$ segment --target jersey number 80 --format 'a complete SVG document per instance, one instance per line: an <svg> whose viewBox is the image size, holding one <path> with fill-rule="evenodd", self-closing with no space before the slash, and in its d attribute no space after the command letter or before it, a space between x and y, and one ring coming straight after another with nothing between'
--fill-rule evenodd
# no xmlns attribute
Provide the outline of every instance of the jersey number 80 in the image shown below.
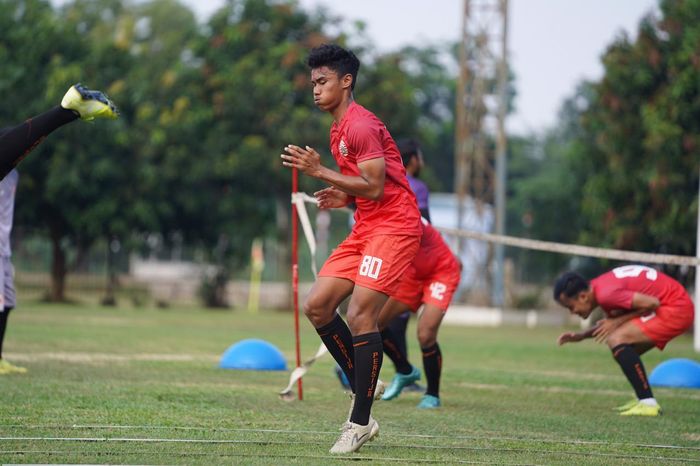
<svg viewBox="0 0 700 466"><path fill-rule="evenodd" d="M368 278L377 279L382 265L382 259L377 257L369 256L364 256L362 262L360 266L359 273L360 276L367 276Z"/></svg>

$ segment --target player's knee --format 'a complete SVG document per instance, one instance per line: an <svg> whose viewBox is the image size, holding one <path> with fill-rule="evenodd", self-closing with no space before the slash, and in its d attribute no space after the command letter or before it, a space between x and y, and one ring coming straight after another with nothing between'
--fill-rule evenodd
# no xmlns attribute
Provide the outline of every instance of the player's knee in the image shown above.
<svg viewBox="0 0 700 466"><path fill-rule="evenodd" d="M322 322L327 313L326 310L327 306L324 306L323 300L320 299L316 296L309 295L305 300L303 304L303 311L307 318L314 324L322 324L325 322Z"/></svg>
<svg viewBox="0 0 700 466"><path fill-rule="evenodd" d="M377 320L377 327L380 332L384 330L388 326L389 322L387 318L385 317L380 316Z"/></svg>
<svg viewBox="0 0 700 466"><path fill-rule="evenodd" d="M622 344L632 344L631 337L623 332L613 332L607 339L606 343L611 350L616 347Z"/></svg>
<svg viewBox="0 0 700 466"><path fill-rule="evenodd" d="M367 312L363 312L359 309L355 308L349 308L347 314L347 323L353 335L359 335L378 331L377 320L376 316Z"/></svg>
<svg viewBox="0 0 700 466"><path fill-rule="evenodd" d="M417 335L418 340L420 346L424 348L432 346L437 342L437 332L432 329L419 329Z"/></svg>

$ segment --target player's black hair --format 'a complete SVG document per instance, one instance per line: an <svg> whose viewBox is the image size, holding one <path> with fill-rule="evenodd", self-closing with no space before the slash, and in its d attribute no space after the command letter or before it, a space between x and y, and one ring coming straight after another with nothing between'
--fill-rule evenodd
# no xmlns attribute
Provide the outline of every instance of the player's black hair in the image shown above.
<svg viewBox="0 0 700 466"><path fill-rule="evenodd" d="M335 44L324 44L311 50L307 59L307 65L312 69L326 66L337 73L341 78L349 73L353 78L350 90L354 90L358 72L360 67L360 62L353 52L345 49Z"/></svg>
<svg viewBox="0 0 700 466"><path fill-rule="evenodd" d="M420 144L414 139L410 138L402 138L397 141L397 146L401 154L402 160L404 167L406 167L412 158L417 156L419 152L420 148Z"/></svg>
<svg viewBox="0 0 700 466"><path fill-rule="evenodd" d="M555 283L553 293L553 297L557 302L563 293L565 297L570 298L577 296L581 291L585 291L589 289L589 283L582 276L575 272L569 272L565 273L558 278Z"/></svg>

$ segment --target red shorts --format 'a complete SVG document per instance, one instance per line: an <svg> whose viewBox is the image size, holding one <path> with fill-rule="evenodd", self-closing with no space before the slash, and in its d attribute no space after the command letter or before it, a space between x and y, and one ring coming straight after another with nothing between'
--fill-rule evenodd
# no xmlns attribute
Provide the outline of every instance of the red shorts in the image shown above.
<svg viewBox="0 0 700 466"><path fill-rule="evenodd" d="M412 265L402 277L397 291L390 297L407 305L413 312L417 311L421 304L430 304L445 312L449 306L453 295L460 282L461 272L458 261L453 256L448 260L438 264L434 269L433 273L425 277L417 277L415 269Z"/></svg>
<svg viewBox="0 0 700 466"><path fill-rule="evenodd" d="M420 243L420 236L390 235L380 235L364 238L351 234L337 247L326 261L320 271L319 276L331 277L348 279L361 286L390 295L396 290L402 275L409 266L418 251Z"/></svg>
<svg viewBox="0 0 700 466"><path fill-rule="evenodd" d="M683 333L692 326L694 318L694 306L689 297L687 299L673 305L663 305L654 312L646 316L638 317L632 320L641 330L645 334L653 341L658 348L662 350L670 340Z"/></svg>

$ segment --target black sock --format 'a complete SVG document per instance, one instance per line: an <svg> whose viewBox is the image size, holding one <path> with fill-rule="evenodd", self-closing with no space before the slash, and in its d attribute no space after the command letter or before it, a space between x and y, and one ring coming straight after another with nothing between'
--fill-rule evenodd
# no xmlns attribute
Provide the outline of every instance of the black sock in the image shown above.
<svg viewBox="0 0 700 466"><path fill-rule="evenodd" d="M391 331L393 333L394 341L397 347L405 357L408 360L408 355L406 339L406 331L411 312L407 311L392 319L387 326Z"/></svg>
<svg viewBox="0 0 700 466"><path fill-rule="evenodd" d="M0 361L2 358L2 353L4 337L6 329L8 317L9 315L10 309L4 309L0 314Z"/></svg>
<svg viewBox="0 0 700 466"><path fill-rule="evenodd" d="M405 353L400 350L400 343L396 343L396 336L391 328L387 327L381 333L382 342L384 351L393 363L397 372L401 374L409 374L412 370L412 366L408 361Z"/></svg>
<svg viewBox="0 0 700 466"><path fill-rule="evenodd" d="M0 179L4 178L14 167L50 133L61 126L79 118L73 111L57 106L50 110L35 117L27 120L23 123L14 127L3 129L0 136Z"/></svg>
<svg viewBox="0 0 700 466"><path fill-rule="evenodd" d="M612 349L613 356L620 366L625 375L634 389L638 399L653 398L653 396L642 361L632 345L626 344L620 344Z"/></svg>
<svg viewBox="0 0 700 466"><path fill-rule="evenodd" d="M353 338L351 333L345 321L336 313L334 318L331 322L316 330L325 345L345 374L349 382L352 391L355 392L355 366L354 361Z"/></svg>
<svg viewBox="0 0 700 466"><path fill-rule="evenodd" d="M437 342L433 346L421 348L423 359L423 364L427 382L426 394L439 397L439 389L442 365L442 357L440 348Z"/></svg>
<svg viewBox="0 0 700 466"><path fill-rule="evenodd" d="M362 425L368 425L370 413L374 397L374 393L383 358L382 341L379 332L374 332L353 337L353 344L355 352L355 360L356 396L350 419L351 422Z"/></svg>

